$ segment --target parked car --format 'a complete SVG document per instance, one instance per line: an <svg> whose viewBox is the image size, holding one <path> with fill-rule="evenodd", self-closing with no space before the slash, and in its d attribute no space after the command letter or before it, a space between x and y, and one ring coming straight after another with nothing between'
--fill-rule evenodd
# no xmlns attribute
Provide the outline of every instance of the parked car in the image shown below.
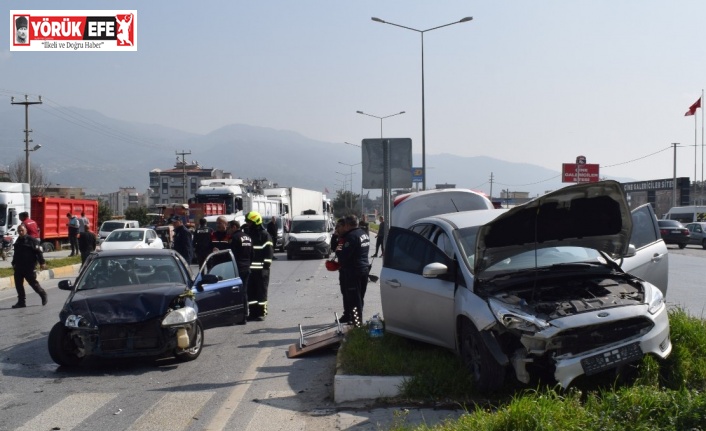
<svg viewBox="0 0 706 431"><path fill-rule="evenodd" d="M700 245L706 250L706 222L693 222L695 223L690 223L685 226L689 231L690 236L689 239L689 244L693 244Z"/></svg>
<svg viewBox="0 0 706 431"><path fill-rule="evenodd" d="M579 376L612 370L650 354L663 359L671 353L668 316L664 298L667 288L667 248L659 236L655 214L648 203L631 214L619 183L606 181L567 187L509 210L483 209L430 216L414 221L408 226L390 227L380 278L381 299L386 330L395 334L448 348L458 353L471 372L477 389L482 392L500 389L510 369L520 382L528 383L532 375L551 375L565 388ZM640 240L633 244L629 236L631 232Z"/></svg>
<svg viewBox="0 0 706 431"><path fill-rule="evenodd" d="M98 247L102 250L132 249L149 248L161 249L164 248L163 242L157 234L155 230L147 228L135 228L131 229L117 229L112 231L101 243Z"/></svg>
<svg viewBox="0 0 706 431"><path fill-rule="evenodd" d="M132 228L136 228L140 227L138 221L134 220L109 220L104 222L103 222L98 232L98 240L101 241L105 239L113 230L119 229Z"/></svg>
<svg viewBox="0 0 706 431"><path fill-rule="evenodd" d="M681 249L685 248L690 242L690 233L688 229L678 221L674 220L659 220L658 222L661 236L666 244L675 244Z"/></svg>
<svg viewBox="0 0 706 431"><path fill-rule="evenodd" d="M205 328L235 323L245 323L247 311L246 298L232 252L228 250L219 251L210 255L196 276L192 277L189 266L177 252L167 249L133 249L92 252L83 266L74 284L67 280L60 281L58 287L70 293L48 338L48 347L51 358L60 366L79 366L85 358L162 357L175 356L178 361L195 360L202 352Z"/></svg>

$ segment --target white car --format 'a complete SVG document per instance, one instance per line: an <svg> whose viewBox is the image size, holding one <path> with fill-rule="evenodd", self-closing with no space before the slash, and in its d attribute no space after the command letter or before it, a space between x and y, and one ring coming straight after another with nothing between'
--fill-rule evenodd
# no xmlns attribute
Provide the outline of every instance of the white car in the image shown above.
<svg viewBox="0 0 706 431"><path fill-rule="evenodd" d="M404 227L390 227L380 279L381 298L386 330L395 334L448 348L458 353L471 372L477 389L482 392L500 389L509 370L520 382L528 383L532 375L551 375L565 388L577 377L616 369L625 364L638 361L647 353L664 360L672 350L665 296L667 288L667 249L659 234L655 216L649 204L630 212L619 182L605 181L567 187L510 210L483 209L423 217Z"/></svg>
<svg viewBox="0 0 706 431"><path fill-rule="evenodd" d="M158 236L154 229L147 228L129 228L125 229L117 229L112 231L101 243L99 247L102 250L130 249L151 248L161 249L164 248L162 240Z"/></svg>

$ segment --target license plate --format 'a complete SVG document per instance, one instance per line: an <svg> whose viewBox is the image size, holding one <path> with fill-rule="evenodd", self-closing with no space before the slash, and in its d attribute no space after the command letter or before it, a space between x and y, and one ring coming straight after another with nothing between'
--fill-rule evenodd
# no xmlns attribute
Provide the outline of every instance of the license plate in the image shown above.
<svg viewBox="0 0 706 431"><path fill-rule="evenodd" d="M681 234L681 231L679 230L672 230L672 234Z"/></svg>
<svg viewBox="0 0 706 431"><path fill-rule="evenodd" d="M643 355L642 351L638 343L634 343L586 358L580 361L586 375L591 375L609 369L614 368L622 364L634 361L641 358Z"/></svg>
<svg viewBox="0 0 706 431"><path fill-rule="evenodd" d="M301 247L301 250L304 251L313 251L314 249L314 247Z"/></svg>

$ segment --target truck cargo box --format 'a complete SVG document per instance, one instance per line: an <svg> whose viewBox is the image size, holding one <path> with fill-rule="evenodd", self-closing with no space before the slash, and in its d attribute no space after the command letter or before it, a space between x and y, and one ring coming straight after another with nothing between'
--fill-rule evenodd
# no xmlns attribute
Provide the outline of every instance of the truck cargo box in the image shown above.
<svg viewBox="0 0 706 431"><path fill-rule="evenodd" d="M98 202L94 200L71 199L50 197L31 197L31 210L30 217L37 222L40 231L40 235L45 251L52 251L48 248L58 249L64 240L68 240L68 223L67 212L79 217L83 211L90 224L92 232L98 233Z"/></svg>

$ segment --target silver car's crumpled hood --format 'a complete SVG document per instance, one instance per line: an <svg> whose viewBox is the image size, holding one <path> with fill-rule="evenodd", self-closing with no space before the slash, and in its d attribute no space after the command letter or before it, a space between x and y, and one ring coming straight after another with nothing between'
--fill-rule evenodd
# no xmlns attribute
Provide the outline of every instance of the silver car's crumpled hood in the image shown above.
<svg viewBox="0 0 706 431"><path fill-rule="evenodd" d="M508 257L530 250L561 246L575 246L596 249L616 258L626 254L632 229L632 220L628 205L619 183L615 181L604 181L570 186L553 192L511 209L479 229L476 244L475 273L479 274L484 270Z"/></svg>
<svg viewBox="0 0 706 431"><path fill-rule="evenodd" d="M181 284L171 284L147 289L143 286L123 286L119 287L77 291L71 300L70 307L73 314L86 316L96 325L109 324L136 323L165 315L174 298L185 292L185 286Z"/></svg>

